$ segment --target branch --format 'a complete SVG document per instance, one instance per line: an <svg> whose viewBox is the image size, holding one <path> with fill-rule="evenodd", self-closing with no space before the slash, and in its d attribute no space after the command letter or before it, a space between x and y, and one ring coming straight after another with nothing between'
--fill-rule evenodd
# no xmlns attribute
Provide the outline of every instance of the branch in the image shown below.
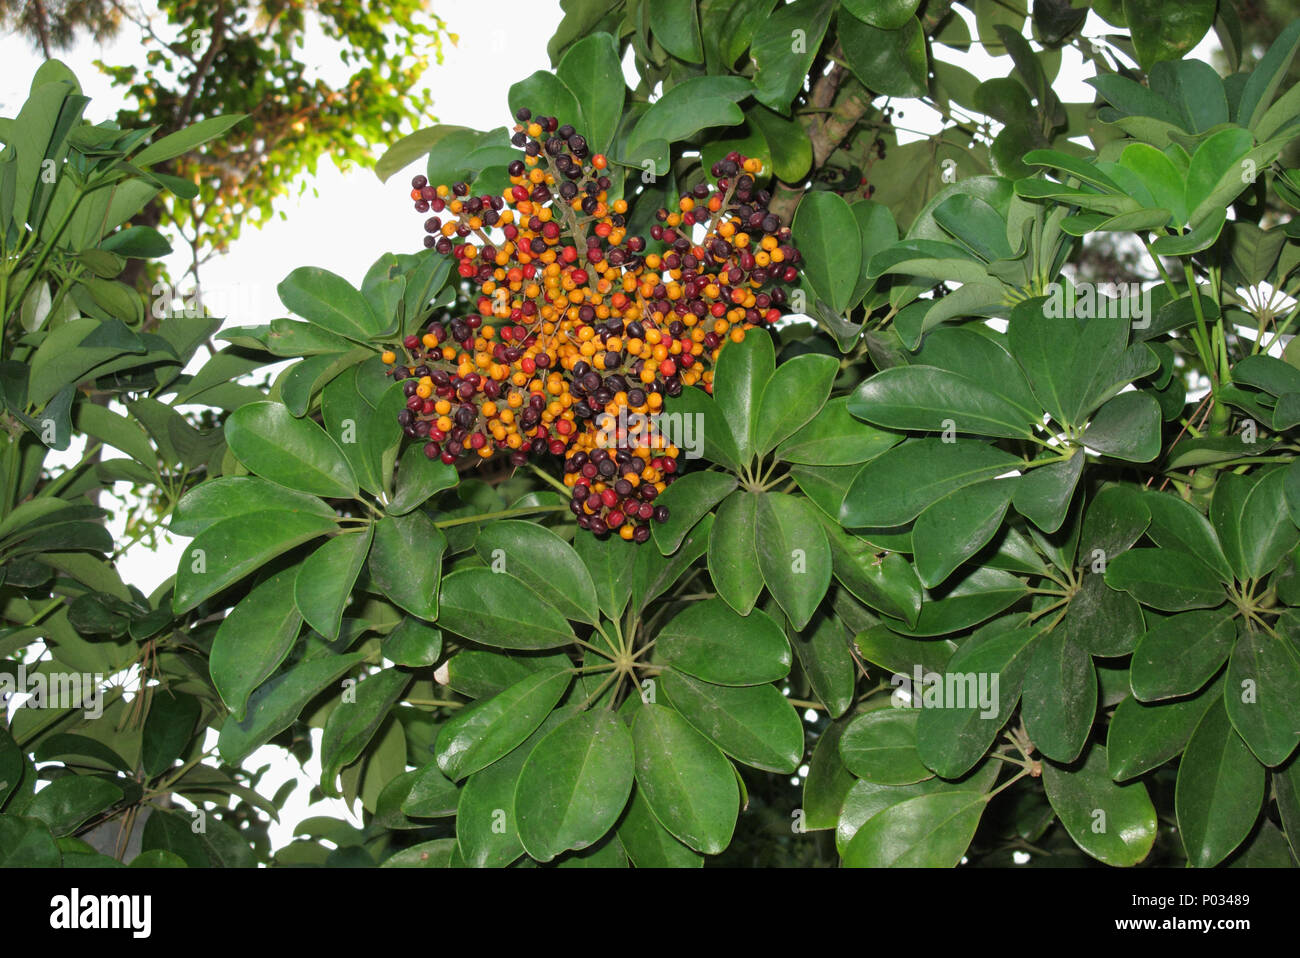
<svg viewBox="0 0 1300 958"><path fill-rule="evenodd" d="M216 56L223 44L226 24L226 4L222 2L213 17L212 26L213 37L209 45L190 80L189 86L176 118L175 130L183 129L189 120L194 102L203 83L212 66Z"/></svg>
<svg viewBox="0 0 1300 958"><path fill-rule="evenodd" d="M802 124L811 142L813 155L812 165L808 175L812 176L822 167L871 107L872 93L860 84L854 84L841 96L841 88L851 74L837 59L833 67L814 83L808 101L808 113L803 115ZM795 186L778 182L770 208L784 223L789 223L805 189L802 185ZM834 59L839 50L832 53Z"/></svg>

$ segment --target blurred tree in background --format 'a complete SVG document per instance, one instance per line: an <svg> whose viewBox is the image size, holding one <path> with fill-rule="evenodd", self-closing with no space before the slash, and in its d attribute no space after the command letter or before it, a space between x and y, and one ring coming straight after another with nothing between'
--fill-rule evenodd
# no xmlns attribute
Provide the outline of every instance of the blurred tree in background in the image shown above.
<svg viewBox="0 0 1300 958"><path fill-rule="evenodd" d="M406 122L431 119L431 96L418 82L432 58L441 59L444 41L457 41L425 0L400 0L381 6L348 3L165 0L155 7L129 0L0 0L0 27L21 33L48 58L86 37L102 42L136 31L145 52L143 65L97 62L124 94L127 106L116 117L122 127L156 127L160 136L220 114L247 114L249 118L227 134L215 148L174 158L162 172L196 184L199 193L191 200L165 194L145 208L135 223L177 232L191 248L191 274L210 256L226 251L247 223L264 222L303 173L315 174L319 159L330 158L341 168L371 158ZM126 281L148 286L147 260L135 260ZM323 73L311 65L333 59L319 55L322 47L330 54L336 49L341 68Z"/></svg>

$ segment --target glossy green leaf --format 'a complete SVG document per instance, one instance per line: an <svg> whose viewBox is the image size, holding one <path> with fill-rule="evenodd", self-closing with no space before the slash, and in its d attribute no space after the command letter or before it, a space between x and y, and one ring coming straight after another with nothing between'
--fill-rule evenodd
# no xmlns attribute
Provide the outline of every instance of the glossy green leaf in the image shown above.
<svg viewBox="0 0 1300 958"><path fill-rule="evenodd" d="M541 739L531 751L520 773L515 792L515 811L520 839L526 851L536 860L549 861L564 850L588 848L613 827L628 801L634 778L633 740L625 722L605 709L595 709L570 717Z"/></svg>
<svg viewBox="0 0 1300 958"><path fill-rule="evenodd" d="M1112 781L1108 773L1106 748L1093 744L1079 764L1068 768L1052 762L1043 763L1043 781L1048 799L1070 836L1078 846L1095 859L1112 866L1125 867L1138 864L1146 858L1154 844L1157 828L1156 812L1144 784L1137 782L1121 786Z"/></svg>
<svg viewBox="0 0 1300 958"><path fill-rule="evenodd" d="M1037 642L1024 677L1021 707L1026 729L1035 745L1044 756L1057 762L1068 763L1077 758L1085 745L1097 710L1098 698L1097 679L1091 656L1072 641L1066 631L1058 628L1044 636Z"/></svg>
<svg viewBox="0 0 1300 958"><path fill-rule="evenodd" d="M1107 732L1108 770L1113 780L1122 781L1144 774L1160 766L1181 753L1208 708L1218 703L1222 695L1222 683L1217 682L1193 697L1156 703L1142 703L1132 696L1125 698L1114 711Z"/></svg>
<svg viewBox="0 0 1300 958"><path fill-rule="evenodd" d="M169 526L174 533L186 536L196 536L220 520L238 517L271 509L333 518L336 511L319 498L295 491L254 476L222 476L198 484L182 497L172 514Z"/></svg>
<svg viewBox="0 0 1300 958"><path fill-rule="evenodd" d="M339 655L325 654L304 660L259 686L248 698L244 718L237 721L233 716L222 725L217 746L223 759L229 765L237 765L257 748L288 727L300 714L309 701L364 658L363 652Z"/></svg>
<svg viewBox="0 0 1300 958"><path fill-rule="evenodd" d="M645 705L637 710L632 729L635 751L637 785L655 817L673 836L702 854L719 854L730 843L739 809L739 790L733 768L722 752L673 709L658 705Z"/></svg>
<svg viewBox="0 0 1300 958"><path fill-rule="evenodd" d="M1253 828L1265 796L1266 773L1232 725L1222 704L1216 701L1206 712L1188 742L1179 766L1175 797L1175 806L1180 837L1187 852L1189 866L1211 867L1219 863L1243 841Z"/></svg>
<svg viewBox="0 0 1300 958"><path fill-rule="evenodd" d="M410 682L410 675L390 667L362 680L352 691L330 714L325 724L320 745L322 789L329 795L337 794L335 787L337 777L342 768L357 760L389 714L390 709Z"/></svg>
<svg viewBox="0 0 1300 958"><path fill-rule="evenodd" d="M40 790L24 812L26 816L43 822L56 837L70 834L86 821L111 807L124 798L122 789L107 779L91 775L71 775L56 779Z"/></svg>
<svg viewBox="0 0 1300 958"><path fill-rule="evenodd" d="M910 365L889 368L878 373L860 385L849 397L848 408L853 415L884 427L939 432L947 430L976 435L1024 438L1031 434L1035 420L1017 405L997 393L997 383L982 383L938 367Z"/></svg>
<svg viewBox="0 0 1300 958"><path fill-rule="evenodd" d="M522 581L507 573L493 573L489 568L463 568L447 576L442 583L438 623L445 629L495 647L511 649L547 649L567 644L575 640L572 628L556 609L535 595Z"/></svg>
<svg viewBox="0 0 1300 958"><path fill-rule="evenodd" d="M1004 480L985 482L961 488L930 505L918 517L913 528L914 559L918 576L925 586L934 587L940 584L960 565L990 541L1001 525L1015 487L1014 483Z"/></svg>
<svg viewBox="0 0 1300 958"><path fill-rule="evenodd" d="M1222 586L1206 566L1191 557L1172 549L1154 549L1141 548L1129 550L1108 563L1105 575L1106 584L1113 588L1128 592L1144 604L1160 610L1175 612L1198 608L1212 608L1222 603L1226 597Z"/></svg>
<svg viewBox="0 0 1300 958"><path fill-rule="evenodd" d="M785 493L769 492L759 496L756 514L756 544L759 565L767 588L780 604L796 630L800 630L808 623L829 586L831 575L831 555L825 532L812 507L804 500Z"/></svg>
<svg viewBox="0 0 1300 958"><path fill-rule="evenodd" d="M1032 629L1003 628L999 622L967 639L950 660L942 678L945 695L944 708L922 708L917 724L917 748L923 763L945 778L959 778L971 769L984 755L1009 717L1019 699L1021 686L1035 633ZM996 696L989 694L987 703L972 702L968 693L973 679L978 700L979 677L984 676L986 692L992 693L994 676L997 681ZM949 685L963 696L962 709L946 701Z"/></svg>
<svg viewBox="0 0 1300 958"><path fill-rule="evenodd" d="M145 721L141 746L141 764L147 776L156 777L171 767L174 762L184 754L192 739L201 711L200 701L189 695L158 691L153 694Z"/></svg>
<svg viewBox="0 0 1300 958"><path fill-rule="evenodd" d="M572 547L552 531L531 522L505 520L483 525L475 544L475 550L494 572L507 572L523 582L544 600L570 619L595 624L599 615L596 589L587 568Z"/></svg>
<svg viewBox="0 0 1300 958"><path fill-rule="evenodd" d="M794 217L792 232L804 261L803 269L814 289L837 313L843 313L848 307L858 279L860 240L858 225L848 203L835 192L816 190L804 194Z"/></svg>
<svg viewBox="0 0 1300 958"><path fill-rule="evenodd" d="M844 498L839 517L842 524L851 528L898 526L916 518L926 507L958 489L998 476L1023 466L1022 460L982 442L961 439L951 442L931 437L898 446L867 463L855 477Z"/></svg>
<svg viewBox="0 0 1300 958"><path fill-rule="evenodd" d="M250 403L233 412L225 423L225 436L231 451L251 472L291 489L325 497L350 498L358 494L357 479L343 452L322 428L310 420L295 418L286 407L277 403Z"/></svg>
<svg viewBox="0 0 1300 958"><path fill-rule="evenodd" d="M660 823L646 801L640 788L634 787L630 801L619 825L617 834L628 856L638 868L689 868L702 867L704 859L699 853L680 841Z"/></svg>
<svg viewBox="0 0 1300 958"><path fill-rule="evenodd" d="M441 576L442 554L446 548L446 537L423 512L415 511L402 516L386 516L374 523L374 539L369 551L368 566L371 581L398 606L413 615L431 621L439 616L439 584Z"/></svg>
<svg viewBox="0 0 1300 958"><path fill-rule="evenodd" d="M690 530L737 486L737 480L731 474L710 471L690 472L675 481L656 499L656 504L668 506L670 513L668 522L654 524L653 533L656 544L664 556L675 552Z"/></svg>
<svg viewBox="0 0 1300 958"><path fill-rule="evenodd" d="M750 613L763 587L763 578L757 555L757 520L760 494L747 491L739 491L725 499L718 509L709 540L708 563L710 577L718 594L732 609L743 615Z"/></svg>
<svg viewBox="0 0 1300 958"><path fill-rule="evenodd" d="M1278 766L1291 755L1300 741L1300 719L1295 705L1300 701L1300 654L1292 641L1249 627L1239 629L1239 637L1230 657L1225 680L1224 702L1231 724L1263 765Z"/></svg>
<svg viewBox="0 0 1300 958"><path fill-rule="evenodd" d="M209 668L214 686L236 720L243 719L249 695L275 672L294 644L303 620L294 600L293 585L300 567L294 566L277 573L255 587L223 620L216 633L209 657Z"/></svg>
<svg viewBox="0 0 1300 958"><path fill-rule="evenodd" d="M757 451L755 440L762 393L775 370L775 355L771 336L762 330L753 330L742 342L730 344L720 352L715 372L713 396L726 421L741 464L749 463Z"/></svg>
<svg viewBox="0 0 1300 958"><path fill-rule="evenodd" d="M861 82L874 92L902 97L923 96L927 86L928 60L924 33L920 21L913 16L897 29L879 29L853 16L838 19L839 38L848 65Z"/></svg>
<svg viewBox="0 0 1300 958"><path fill-rule="evenodd" d="M341 534L329 539L301 563L294 584L295 604L309 626L329 639L338 638L343 613L370 549L374 526L370 525L360 532Z"/></svg>
<svg viewBox="0 0 1300 958"><path fill-rule="evenodd" d="M844 863L850 867L955 867L962 859L980 822L987 800L983 792L956 790L920 795L890 806L867 819L844 851Z"/></svg>
<svg viewBox="0 0 1300 958"><path fill-rule="evenodd" d="M438 766L448 778L457 781L492 764L528 738L553 709L571 683L571 673L557 668L544 668L530 674L492 698L463 710L441 727L435 747Z"/></svg>
<svg viewBox="0 0 1300 958"><path fill-rule="evenodd" d="M882 785L906 785L932 777L934 773L920 760L916 745L916 729L919 711L911 708L879 708L853 719L839 741L840 756L845 766L859 778Z"/></svg>
<svg viewBox="0 0 1300 958"><path fill-rule="evenodd" d="M793 654L782 630L768 615L756 609L745 616L738 615L718 598L693 603L666 623L660 630L656 648L658 657L685 673L714 684L736 686L757 685L781 679L789 673Z"/></svg>
<svg viewBox="0 0 1300 958"><path fill-rule="evenodd" d="M1234 623L1235 609L1229 607L1221 609L1186 612L1164 618L1153 618L1150 630L1142 636L1133 652L1130 680L1135 697L1141 701L1157 701L1191 694L1205 685L1227 660L1237 640L1237 633Z"/></svg>
<svg viewBox="0 0 1300 958"><path fill-rule="evenodd" d="M786 698L775 686L768 684L743 687L718 686L671 670L661 675L660 682L666 700L695 728L726 753L745 764L768 771L788 774L794 772L802 760L804 747L802 720Z"/></svg>

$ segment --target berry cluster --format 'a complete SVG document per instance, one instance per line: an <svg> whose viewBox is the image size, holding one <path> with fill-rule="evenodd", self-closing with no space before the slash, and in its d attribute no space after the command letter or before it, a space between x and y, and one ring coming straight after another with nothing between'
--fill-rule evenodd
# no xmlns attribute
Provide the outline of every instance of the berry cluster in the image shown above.
<svg viewBox="0 0 1300 958"><path fill-rule="evenodd" d="M582 528L643 543L650 535L650 521L666 521L669 511L653 502L677 473L680 450L653 430L628 430L627 421L652 421L667 399L694 385L712 392L713 367L723 346L777 320L788 297L784 286L798 282L800 254L754 178L762 164L733 152L711 167L714 186L701 181L679 199L676 210L658 209L647 236L629 234L625 199L612 199L608 163L569 125L520 109L511 142L524 153L508 167L510 186L499 194L472 195L469 184L431 185L423 175L414 177L410 194L417 212L426 215L424 245L455 259L458 275L471 284L477 312L445 322L435 321L382 356L394 378L404 381L408 400L400 419L407 437L425 441L424 453L451 465L464 457L488 458L502 451L516 467L545 454L564 455L564 483L573 490L571 508Z"/></svg>

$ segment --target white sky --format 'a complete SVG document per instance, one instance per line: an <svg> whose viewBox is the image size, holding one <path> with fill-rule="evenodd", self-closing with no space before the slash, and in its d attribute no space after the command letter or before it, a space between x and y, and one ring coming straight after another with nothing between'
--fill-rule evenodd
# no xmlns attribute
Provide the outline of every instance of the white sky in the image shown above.
<svg viewBox="0 0 1300 958"><path fill-rule="evenodd" d="M260 325L285 314L274 288L292 270L305 264L327 268L358 286L370 264L383 253L421 249L421 221L408 202L409 178L424 168L419 162L382 185L371 169L357 166L342 173L326 158L302 191L278 203L278 215L261 228L247 227L229 253L201 267L204 301L233 305L228 325ZM509 123L508 86L539 69L550 69L545 44L562 17L558 2L508 0L435 2L435 7L460 43L446 46L444 63L429 68L422 81L432 92L437 121L485 129ZM273 765L258 787L267 796L292 777L302 780L271 833L274 848L287 844L298 821L313 815L343 816L359 826L361 820L338 800L307 806L306 796L320 768L317 759L309 763L304 777L281 750L264 746L244 763L249 769ZM86 41L59 57L74 70L92 101L87 116L95 122L114 116L123 99L92 63L97 58L114 64L144 61L134 29L129 23L118 41L105 47ZM15 115L27 96L31 75L41 61L24 39L0 35L0 115ZM129 552L120 565L125 579L149 594L175 570L184 538L151 553L141 547ZM1064 102L1091 101L1094 93L1083 81L1087 73L1077 52L1066 49L1055 89ZM984 79L1012 72L1009 57L990 58L976 44L967 55L936 47L946 59ZM907 114L900 126L929 135L939 129L939 116L915 101L895 101ZM334 50L318 38L309 40L302 54L312 68L336 77L340 68ZM177 241L177 252L168 263L174 277L181 277L188 263L188 247ZM1091 38L1113 31L1090 13L1083 33ZM1192 55L1206 57L1215 43L1212 32ZM81 452L75 442L65 461L75 461ZM121 520L109 523L115 535L122 534ZM917 138L900 130L900 143ZM410 130L393 131L393 141Z"/></svg>

